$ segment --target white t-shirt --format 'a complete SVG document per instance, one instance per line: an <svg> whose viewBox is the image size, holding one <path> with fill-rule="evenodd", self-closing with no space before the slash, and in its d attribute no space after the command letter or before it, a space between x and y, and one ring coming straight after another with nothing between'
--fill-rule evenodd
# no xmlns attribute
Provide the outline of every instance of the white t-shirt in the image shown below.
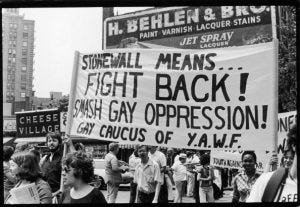
<svg viewBox="0 0 300 207"><path fill-rule="evenodd" d="M252 189L248 198L246 202L261 202L262 197L267 184L271 177L274 172L270 172L268 173L264 173L260 176L252 187ZM279 202L296 202L298 201L297 188L297 182L293 180L292 180L290 176L288 176L286 180L286 183L283 189ZM277 201L278 196L277 194L274 201Z"/></svg>
<svg viewBox="0 0 300 207"><path fill-rule="evenodd" d="M174 171L173 177L174 181L185 181L187 178L187 171L186 166L185 166L180 162L176 162L176 164L175 162L171 168L175 170Z"/></svg>

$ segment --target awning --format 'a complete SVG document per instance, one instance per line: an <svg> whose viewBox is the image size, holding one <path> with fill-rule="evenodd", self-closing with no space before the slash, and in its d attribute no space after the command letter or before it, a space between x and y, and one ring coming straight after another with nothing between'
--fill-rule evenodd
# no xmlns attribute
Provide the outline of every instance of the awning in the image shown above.
<svg viewBox="0 0 300 207"><path fill-rule="evenodd" d="M13 142L17 143L24 142L33 143L37 143L46 142L46 137L29 137L27 138L18 138Z"/></svg>
<svg viewBox="0 0 300 207"><path fill-rule="evenodd" d="M3 144L4 144L13 139L15 137L3 137Z"/></svg>

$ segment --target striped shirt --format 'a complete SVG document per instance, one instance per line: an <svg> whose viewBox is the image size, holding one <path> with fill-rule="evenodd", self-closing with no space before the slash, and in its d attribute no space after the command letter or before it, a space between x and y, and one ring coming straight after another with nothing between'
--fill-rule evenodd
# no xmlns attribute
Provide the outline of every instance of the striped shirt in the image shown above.
<svg viewBox="0 0 300 207"><path fill-rule="evenodd" d="M255 173L252 177L248 177L245 172L246 171L243 171L238 174L237 174L233 180L233 200L240 202L246 202L246 199L249 197L251 189L255 182L258 178L260 175L260 173L256 172Z"/></svg>

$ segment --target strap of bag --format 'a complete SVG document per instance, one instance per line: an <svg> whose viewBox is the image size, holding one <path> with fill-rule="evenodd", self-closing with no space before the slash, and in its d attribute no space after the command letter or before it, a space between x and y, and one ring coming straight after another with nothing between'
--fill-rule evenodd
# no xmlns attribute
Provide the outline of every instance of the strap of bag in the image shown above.
<svg viewBox="0 0 300 207"><path fill-rule="evenodd" d="M288 169L283 167L278 169L273 173L273 174L267 184L262 198L262 202L273 202L279 189L283 181L284 183L288 174ZM281 191L282 193L282 190Z"/></svg>

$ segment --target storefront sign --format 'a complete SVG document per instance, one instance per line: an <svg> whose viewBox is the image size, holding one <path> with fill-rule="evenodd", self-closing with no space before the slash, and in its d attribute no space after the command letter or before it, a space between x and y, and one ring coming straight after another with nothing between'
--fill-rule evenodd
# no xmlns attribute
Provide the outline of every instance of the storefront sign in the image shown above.
<svg viewBox="0 0 300 207"><path fill-rule="evenodd" d="M193 49L203 49L235 46L248 45L265 42L269 42L276 36L275 27L275 10L273 6L204 6L200 7L172 7L158 8L107 18L104 23L104 49L121 48L170 48Z"/></svg>
<svg viewBox="0 0 300 207"><path fill-rule="evenodd" d="M57 110L41 110L43 111L38 111L22 112L16 113L17 129L17 137L40 137L44 136L49 132L61 131L60 130L60 112Z"/></svg>

